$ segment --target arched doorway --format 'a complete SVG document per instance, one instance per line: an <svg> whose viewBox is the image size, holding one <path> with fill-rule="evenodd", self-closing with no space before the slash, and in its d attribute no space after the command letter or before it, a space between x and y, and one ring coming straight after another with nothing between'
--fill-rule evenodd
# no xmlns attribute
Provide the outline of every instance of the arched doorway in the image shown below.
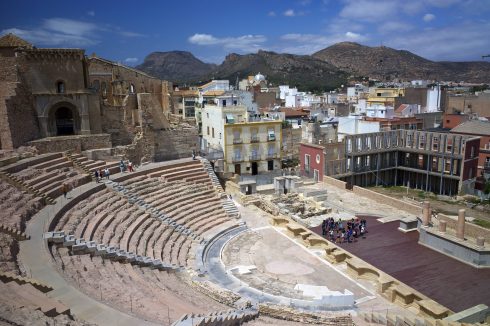
<svg viewBox="0 0 490 326"><path fill-rule="evenodd" d="M57 136L70 135L75 135L75 130L73 113L71 109L66 107L60 107L55 111L56 133Z"/></svg>

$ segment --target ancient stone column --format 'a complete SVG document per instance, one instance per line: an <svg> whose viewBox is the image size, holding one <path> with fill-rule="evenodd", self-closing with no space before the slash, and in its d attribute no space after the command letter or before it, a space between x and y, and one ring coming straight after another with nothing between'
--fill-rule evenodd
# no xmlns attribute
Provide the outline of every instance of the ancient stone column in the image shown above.
<svg viewBox="0 0 490 326"><path fill-rule="evenodd" d="M457 238L464 240L464 236L465 220L465 209L460 209L458 213L458 218L456 234Z"/></svg>
<svg viewBox="0 0 490 326"><path fill-rule="evenodd" d="M440 221L439 224L439 232L445 233L446 231L447 222L445 221Z"/></svg>
<svg viewBox="0 0 490 326"><path fill-rule="evenodd" d="M428 201L424 201L423 205L423 209L422 214L423 214L422 221L423 226L428 226L430 222L430 213L431 215L430 202Z"/></svg>

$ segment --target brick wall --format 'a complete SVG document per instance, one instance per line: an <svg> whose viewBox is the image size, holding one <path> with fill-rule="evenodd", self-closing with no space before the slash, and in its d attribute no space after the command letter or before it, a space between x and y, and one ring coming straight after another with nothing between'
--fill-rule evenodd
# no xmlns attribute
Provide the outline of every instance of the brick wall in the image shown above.
<svg viewBox="0 0 490 326"><path fill-rule="evenodd" d="M405 202L376 192L357 186L353 186L353 192L359 195L373 200L379 203L387 204L399 209L405 210L405 211L415 215L421 215L422 208L416 205Z"/></svg>

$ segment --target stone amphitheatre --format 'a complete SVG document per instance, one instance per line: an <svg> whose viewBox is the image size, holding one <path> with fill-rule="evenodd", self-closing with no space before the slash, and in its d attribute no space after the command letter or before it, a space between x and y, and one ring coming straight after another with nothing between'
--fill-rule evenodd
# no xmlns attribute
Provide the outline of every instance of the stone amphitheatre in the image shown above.
<svg viewBox="0 0 490 326"><path fill-rule="evenodd" d="M276 176L276 181L296 184L287 195L271 189L260 194L244 195L236 183L218 179L211 163L204 157L191 158L196 129L169 113L166 84L129 68L68 49L37 49L12 36L2 42L0 111L2 115L0 177L0 243L2 252L0 266L0 325L312 325L458 325L487 321L490 292L490 269L474 268L440 253L428 254L408 245L416 232L401 232L396 229L421 224L428 235L435 226L448 236L461 229L449 220L431 220L430 208L377 196L357 187L350 191L344 182L333 179L318 183L292 175ZM368 219L368 236L351 244L335 244L323 238L317 227L326 216L346 220L358 216ZM70 90L70 79L64 80L63 92L41 90L47 82L35 77L46 68L54 81L59 80L56 62L61 60L81 69L80 90ZM468 242L480 252L488 252L488 234L466 226ZM138 163L136 172L119 171L120 158ZM111 177L95 180L94 171L108 168ZM75 117L71 126L56 115L68 112ZM454 269L450 279L439 280L440 270ZM104 77L112 87L101 90ZM61 185L67 185L68 193L64 196ZM53 82L46 88L61 86Z"/></svg>

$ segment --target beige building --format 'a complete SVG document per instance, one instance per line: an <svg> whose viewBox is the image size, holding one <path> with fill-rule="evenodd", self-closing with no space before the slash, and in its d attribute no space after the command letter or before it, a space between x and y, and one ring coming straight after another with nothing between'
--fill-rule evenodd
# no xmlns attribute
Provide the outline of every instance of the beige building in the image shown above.
<svg viewBox="0 0 490 326"><path fill-rule="evenodd" d="M245 106L238 105L224 106L219 105L206 105L202 112L202 139L201 148L207 153L222 151L223 159L216 163L222 168L224 173L247 174L255 175L264 172L281 169L282 120L271 116L267 118L261 116L249 115Z"/></svg>

